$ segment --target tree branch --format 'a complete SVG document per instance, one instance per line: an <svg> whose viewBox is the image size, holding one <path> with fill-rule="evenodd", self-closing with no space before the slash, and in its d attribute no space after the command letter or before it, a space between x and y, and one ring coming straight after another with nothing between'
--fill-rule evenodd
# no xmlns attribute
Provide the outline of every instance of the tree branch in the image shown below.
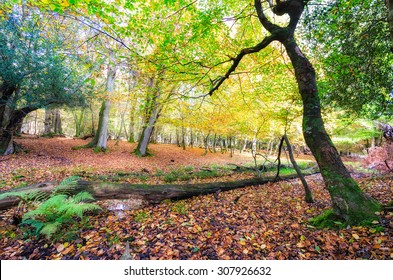
<svg viewBox="0 0 393 280"><path fill-rule="evenodd" d="M277 36L272 34L273 35L263 38L265 39L256 45L256 46L248 48L242 49L238 55L234 58L232 59L233 63L224 76L219 77L215 80L213 81L212 86L208 94L211 95L218 89L225 80L229 78L229 77L236 69L240 62L246 54L256 53L267 47L270 43L276 40L277 40Z"/></svg>
<svg viewBox="0 0 393 280"><path fill-rule="evenodd" d="M261 23L266 30L273 34L274 33L281 29L283 29L279 26L274 24L268 20L263 11L261 0L255 0L254 3L258 18Z"/></svg>

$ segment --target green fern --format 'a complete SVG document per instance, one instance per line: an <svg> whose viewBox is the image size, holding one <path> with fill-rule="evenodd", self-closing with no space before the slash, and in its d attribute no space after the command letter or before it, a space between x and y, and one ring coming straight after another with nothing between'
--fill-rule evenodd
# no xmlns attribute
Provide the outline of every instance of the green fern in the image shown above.
<svg viewBox="0 0 393 280"><path fill-rule="evenodd" d="M46 236L48 238L50 238L53 234L57 232L62 223L58 222L54 221L56 222L46 223L39 231L39 233Z"/></svg>
<svg viewBox="0 0 393 280"><path fill-rule="evenodd" d="M59 194L66 194L70 195L73 190L74 190L76 185L77 185L78 180L80 180L80 177L78 176L70 176L62 181L53 191L53 193L54 195Z"/></svg>
<svg viewBox="0 0 393 280"><path fill-rule="evenodd" d="M42 200L48 197L48 194L38 190L28 190L26 191L22 191L16 192L18 191L12 192L8 192L0 194L0 200L3 199L11 197L15 197L20 199L21 201L28 202L32 202Z"/></svg>
<svg viewBox="0 0 393 280"><path fill-rule="evenodd" d="M73 202L76 203L91 201L94 201L94 199L92 195L90 193L86 192L80 192L73 197Z"/></svg>
<svg viewBox="0 0 393 280"><path fill-rule="evenodd" d="M93 197L90 193L84 192L80 192L72 196L69 195L74 189L79 179L77 176L73 176L64 180L54 189L50 195L46 194L45 201L41 202L37 208L26 213L22 218L22 225L28 225L35 228L35 235L43 235L49 238L59 231L62 227L72 223L75 217L82 218L85 213L91 211L97 211L101 209L98 205L89 202L94 201ZM33 197L42 198L42 194L32 194L22 194L24 200ZM19 193L13 192L15 193L8 193L9 197L15 194L22 195Z"/></svg>

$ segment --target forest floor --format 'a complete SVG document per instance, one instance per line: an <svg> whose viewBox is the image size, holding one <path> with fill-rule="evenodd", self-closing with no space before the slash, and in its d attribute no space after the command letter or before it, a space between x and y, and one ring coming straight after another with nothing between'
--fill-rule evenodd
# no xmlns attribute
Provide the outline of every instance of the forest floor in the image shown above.
<svg viewBox="0 0 393 280"><path fill-rule="evenodd" d="M12 222L16 209L0 211L0 259L119 259L124 251L126 240L130 245L130 253L134 259L393 259L393 211L379 212L380 222L371 227L354 226L338 229L316 229L307 222L329 208L329 196L325 189L320 174L306 176L314 195L315 203L305 204L303 187L297 179L222 192L218 196L206 195L178 201L168 201L138 209L118 212L106 210L104 202L97 202L104 209L83 219L77 219L60 233L49 239L27 236L24 231ZM86 180L108 180L120 182L155 184L165 183L237 180L254 176L253 172L233 172L234 165L252 164L252 156L236 153L232 158L228 154L210 153L202 157L203 149L195 148L183 150L173 145L151 145L152 157L140 158L131 153L135 145L122 142L117 146L110 140L108 153L94 153L91 149L71 150L73 146L84 145L87 141L62 138L17 139L29 152L0 158L0 190L47 181L60 181L67 177L77 175ZM353 171L353 176L365 192L384 204L389 203L393 196L393 174L382 174L362 168L358 161L347 161L347 166ZM301 159L311 160L310 156Z"/></svg>

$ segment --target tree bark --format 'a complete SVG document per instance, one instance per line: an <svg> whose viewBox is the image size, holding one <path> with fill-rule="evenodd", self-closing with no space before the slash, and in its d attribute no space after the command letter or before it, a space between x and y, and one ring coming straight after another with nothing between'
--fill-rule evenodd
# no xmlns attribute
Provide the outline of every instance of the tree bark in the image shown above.
<svg viewBox="0 0 393 280"><path fill-rule="evenodd" d="M10 110L10 114L6 116L7 121L5 123L5 117L4 120L3 125L0 126L0 155L7 155L11 154L15 152L15 145L13 141L13 138L18 126L25 116L29 113L38 109L34 107L26 107L16 110Z"/></svg>
<svg viewBox="0 0 393 280"><path fill-rule="evenodd" d="M116 73L116 68L113 55L113 51L110 51L110 55L107 73L106 91L108 95L108 98L103 101L102 104L99 115L99 121L97 131L92 141L88 144L84 146L88 148L95 147L106 150L107 146L108 132L109 117L110 107L111 103L109 97L113 92L114 88Z"/></svg>
<svg viewBox="0 0 393 280"><path fill-rule="evenodd" d="M53 119L53 132L58 135L62 134L62 125L61 118L60 109L57 108L52 111Z"/></svg>
<svg viewBox="0 0 393 280"><path fill-rule="evenodd" d="M96 200L119 199L140 199L149 203L155 204L167 199L183 199L195 196L208 194L251 186L262 185L266 183L276 181L272 176L267 178L255 178L229 182L218 182L191 184L184 184L172 185L168 184L160 185L150 185L126 184L107 182L78 181L77 184L70 194L75 194L79 192L84 191L91 193ZM19 192L41 191L47 193L51 193L56 186L54 182L46 182L12 190L12 192L18 191ZM9 197L4 199L0 200L0 210L8 209L19 204L19 199L15 197ZM286 180L298 178L296 175L287 176L280 178Z"/></svg>
<svg viewBox="0 0 393 280"><path fill-rule="evenodd" d="M159 115L160 109L157 104L155 105L147 123L143 128L139 141L138 140L138 145L135 152L139 155L143 157L148 155L148 144L152 135L154 128L155 125Z"/></svg>
<svg viewBox="0 0 393 280"><path fill-rule="evenodd" d="M45 109L45 113L44 126L44 134L46 135L52 133L52 110L50 109Z"/></svg>
<svg viewBox="0 0 393 280"><path fill-rule="evenodd" d="M313 203L314 201L313 196L311 190L308 185L306 180L305 180L304 176L301 171L294 157L292 148L288 138L286 134L284 134L283 138L284 138L286 145L287 146L290 159L291 162L298 176L302 183L305 190L305 201L308 203Z"/></svg>
<svg viewBox="0 0 393 280"><path fill-rule="evenodd" d="M379 208L379 204L373 199L365 195L350 175L343 163L335 147L325 129L323 120L321 114L320 102L316 83L315 70L307 58L303 54L292 36L288 36L282 42L285 47L294 68L299 90L303 103L303 135L306 143L312 152L318 164L327 189L330 195L333 209L336 215L348 222L350 224L355 224L368 219L376 218L375 213Z"/></svg>

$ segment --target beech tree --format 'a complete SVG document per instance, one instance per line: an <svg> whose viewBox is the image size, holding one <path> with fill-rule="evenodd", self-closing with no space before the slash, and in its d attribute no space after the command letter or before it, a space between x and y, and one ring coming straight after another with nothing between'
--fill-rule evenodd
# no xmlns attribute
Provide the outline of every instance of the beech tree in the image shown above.
<svg viewBox="0 0 393 280"><path fill-rule="evenodd" d="M260 23L270 34L255 46L242 49L233 60L232 65L225 74L214 82L209 94L213 94L236 69L245 56L262 50L272 43L276 41L283 45L294 69L299 91L303 102L303 135L306 143L312 152L317 162L324 180L326 188L330 194L332 207L336 215L350 224L355 224L367 220L377 219L375 213L380 207L379 203L364 193L353 179L341 159L334 145L325 129L321 113L321 108L316 79L316 75L314 67L299 47L295 38L295 30L309 0L295 0L277 1L268 0L270 10L274 15L279 16L288 15L289 23L283 27L274 23L267 17L261 0L255 0L254 5Z"/></svg>
<svg viewBox="0 0 393 280"><path fill-rule="evenodd" d="M109 49L109 55L107 68L105 88L105 97L102 103L101 108L99 114L99 120L97 130L94 137L90 143L84 147L95 147L99 149L105 150L107 147L108 132L109 116L110 108L111 104L110 97L114 90L116 73L116 64L114 60L114 51L111 49Z"/></svg>

